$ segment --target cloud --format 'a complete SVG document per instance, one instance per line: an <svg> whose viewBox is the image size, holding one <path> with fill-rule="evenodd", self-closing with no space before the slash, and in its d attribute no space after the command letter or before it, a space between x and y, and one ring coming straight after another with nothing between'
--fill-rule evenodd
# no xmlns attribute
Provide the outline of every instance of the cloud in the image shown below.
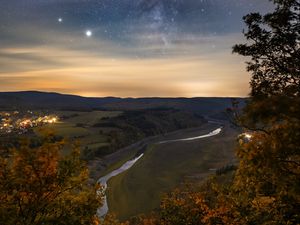
<svg viewBox="0 0 300 225"><path fill-rule="evenodd" d="M223 53L219 53L213 56L219 58L219 62L216 66L216 60L209 57L181 55L163 58L144 58L138 59L122 57L116 58L110 58L106 56L94 55L83 51L58 48L48 48L21 49L7 49L3 52L16 54L26 52L30 52L30 58L25 55L26 60L19 56L14 59L14 63L18 66L12 70L2 71L0 74L0 86L1 90L31 90L35 89L49 91L58 90L62 90L67 93L74 93L83 95L106 96L131 96L135 97L148 96L209 96L213 95L228 96L239 96L247 94L247 78L246 73L242 73L244 65L236 56L229 60L228 54ZM43 59L51 60L53 57L54 63L50 64ZM241 76L240 81L237 81L237 76ZM238 61L240 65L235 65Z"/></svg>
<svg viewBox="0 0 300 225"><path fill-rule="evenodd" d="M101 1L91 0L87 1L73 0L34 0L22 1L12 0L0 9L0 90L4 91L13 90L33 90L58 91L83 95L104 96L110 95L119 96L184 96L188 97L197 96L245 96L248 92L248 83L249 77L244 68L243 58L231 54L231 47L236 43L241 43L243 38L240 32L242 28L241 15L255 7L266 10L268 5L257 0L226 1L216 0L197 1L193 0L159 0L145 1L142 5L140 0L105 0ZM87 28L93 30L93 36L89 39L83 34ZM61 16L65 19L60 25L56 19ZM229 16L228 10L234 11L233 15Z"/></svg>

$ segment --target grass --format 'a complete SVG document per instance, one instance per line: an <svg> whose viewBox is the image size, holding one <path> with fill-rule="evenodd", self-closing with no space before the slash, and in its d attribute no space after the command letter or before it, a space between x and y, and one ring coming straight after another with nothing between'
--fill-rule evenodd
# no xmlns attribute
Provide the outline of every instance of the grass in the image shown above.
<svg viewBox="0 0 300 225"><path fill-rule="evenodd" d="M50 124L45 127L53 130L57 136L58 135L69 138L79 137L84 136L88 136L90 133L88 129L80 127L76 127L75 124L74 124L67 122L61 122L54 124Z"/></svg>
<svg viewBox="0 0 300 225"><path fill-rule="evenodd" d="M44 128L54 130L55 134L63 137L69 139L76 139L81 144L82 148L88 148L92 150L92 151L97 149L101 147L109 145L107 137L104 133L109 129L107 128L96 127L98 128L93 127L93 125L99 122L102 118L107 117L114 117L120 115L121 112L113 111L93 111L89 112L67 111L57 111L53 113L61 118L65 118L60 121L59 123L51 124L46 125ZM34 130L38 133L39 131L39 127Z"/></svg>
<svg viewBox="0 0 300 225"><path fill-rule="evenodd" d="M83 125L91 126L101 121L102 118L109 117L115 117L121 114L121 112L117 111L93 111L91 112L84 112L78 113L78 116L72 117L66 120L66 122L75 124L80 123L85 124Z"/></svg>
<svg viewBox="0 0 300 225"><path fill-rule="evenodd" d="M108 200L110 211L116 214L119 219L123 220L141 213L146 213L158 207L163 194L170 191L190 177L196 178L201 180L213 173L215 168L219 168L234 161L234 147L236 132L227 126L221 134L217 136L190 142L179 142L149 146L143 158L139 161L129 170L118 176L113 178L109 181ZM195 133L194 136L199 135Z"/></svg>

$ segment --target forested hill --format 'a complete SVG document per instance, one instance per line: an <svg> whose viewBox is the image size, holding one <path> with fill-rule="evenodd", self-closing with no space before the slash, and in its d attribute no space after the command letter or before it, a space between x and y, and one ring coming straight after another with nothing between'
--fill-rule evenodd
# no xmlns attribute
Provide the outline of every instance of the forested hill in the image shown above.
<svg viewBox="0 0 300 225"><path fill-rule="evenodd" d="M27 109L46 109L69 110L82 110L86 111L93 110L131 110L155 108L163 107L166 108L172 108L195 112L199 112L203 114L212 114L217 113L231 106L232 98L207 98L203 97L199 98L124 98L108 97L100 98L84 97L73 95L68 95L56 93L52 93L32 91L26 91L24 92L0 92L0 110ZM240 98L238 100L243 104L246 99Z"/></svg>

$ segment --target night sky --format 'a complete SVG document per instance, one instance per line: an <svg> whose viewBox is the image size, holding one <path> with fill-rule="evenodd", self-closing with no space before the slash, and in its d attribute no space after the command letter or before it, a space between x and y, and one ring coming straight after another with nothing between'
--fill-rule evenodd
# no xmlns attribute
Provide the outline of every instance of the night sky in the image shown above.
<svg viewBox="0 0 300 225"><path fill-rule="evenodd" d="M250 76L245 69L245 58L231 54L233 44L244 42L242 31L244 27L242 16L250 12L258 11L263 13L271 10L273 6L266 0L0 0L0 91L36 90L76 94L87 96L113 96L128 97L157 96L172 97L181 96L185 97L206 96L246 96L249 91L249 82Z"/></svg>

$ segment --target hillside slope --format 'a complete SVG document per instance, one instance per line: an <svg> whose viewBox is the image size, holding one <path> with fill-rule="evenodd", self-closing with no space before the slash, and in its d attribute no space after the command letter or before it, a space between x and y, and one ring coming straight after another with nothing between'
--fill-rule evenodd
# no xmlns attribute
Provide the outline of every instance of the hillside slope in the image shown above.
<svg viewBox="0 0 300 225"><path fill-rule="evenodd" d="M32 91L26 91L24 92L0 92L0 110L29 109L44 109L67 110L76 110L89 111L97 109L98 110L117 110L121 111L157 108L161 107L178 109L188 111L196 112L207 115L223 112L226 108L231 107L231 98L118 98L112 97L98 98L84 97L73 95L68 95L56 93L52 93ZM240 98L239 101L243 104L246 99Z"/></svg>

